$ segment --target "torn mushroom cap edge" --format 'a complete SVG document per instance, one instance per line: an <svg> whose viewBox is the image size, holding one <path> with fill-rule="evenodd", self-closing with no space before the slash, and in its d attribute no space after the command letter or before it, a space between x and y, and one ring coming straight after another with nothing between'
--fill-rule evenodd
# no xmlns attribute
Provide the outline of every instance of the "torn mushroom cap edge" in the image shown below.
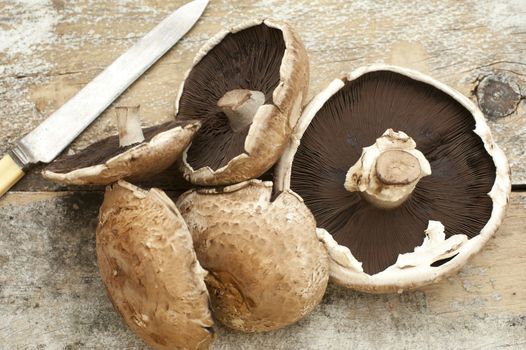
<svg viewBox="0 0 526 350"><path fill-rule="evenodd" d="M202 194L219 194L235 192L248 186L259 186L272 189L273 187L273 181L265 181L258 179L252 179L231 185L220 187L222 186L210 187L198 187L194 189L189 190L184 194L194 192ZM300 202L303 203L303 199L296 193L288 188L282 191L290 194ZM276 196L279 197L279 194Z"/></svg>
<svg viewBox="0 0 526 350"><path fill-rule="evenodd" d="M173 128L155 135L150 141L141 143L111 158L102 164L88 166L65 173L58 173L47 170L43 170L42 174L44 178L60 184L71 185L84 185L93 184L106 185L123 178L139 176L143 169L145 173L151 173L153 168L159 167L159 172L173 164L180 155L181 151L173 147L175 142L181 141L181 131L186 131L185 142L184 148L200 126L201 122L195 121L183 126L177 126ZM131 171L129 164L133 161L136 167L142 157L145 163L141 165L139 170Z"/></svg>
<svg viewBox="0 0 526 350"><path fill-rule="evenodd" d="M478 252L487 241L497 230L504 218L511 190L511 173L507 158L504 153L495 143L481 111L467 97L450 87L422 73L406 68L396 66L380 64L375 64L359 68L340 79L335 79L323 90L312 99L305 108L295 128L288 147L283 154L276 167L276 185L278 191L290 187L292 163L304 133L312 120L325 103L344 86L346 81L354 80L367 73L378 71L391 71L430 85L446 93L468 110L475 120L476 126L473 131L480 137L488 154L492 157L496 170L496 178L491 190L488 194L493 204L491 217L478 235L470 239L463 240L447 255L456 257L441 265L434 267L426 264L410 267L398 268L396 263L387 269L374 275L369 275L363 272L360 262L356 260L347 247L339 245L325 229L318 229L318 236L326 245L331 257L330 269L331 279L336 283L362 291L378 293L400 292L417 288L437 281L441 278L460 269L472 255ZM434 226L431 220L428 229Z"/></svg>
<svg viewBox="0 0 526 350"><path fill-rule="evenodd" d="M266 155L259 151L259 143L264 142L264 138L255 136L257 130L266 125L270 115L277 114L288 119L288 127L292 130L298 122L304 97L308 95L309 69L309 64L307 52L300 37L287 23L265 19L255 19L243 23L228 30L222 30L210 39L199 51L194 59L192 66L186 73L175 101L176 120L179 107L179 102L182 96L186 80L194 67L217 45L229 34L238 32L256 25L264 24L272 28L278 29L283 33L284 41L286 46L280 67L280 82L273 92L273 104L265 104L260 107L255 115L244 145L245 152L233 158L224 166L215 170L207 166L195 170L187 161L187 152L191 144L184 151L181 160L181 166L185 177L191 176L198 179L203 183L208 183L210 178L227 178L232 176L230 169L243 168L243 164L247 158L259 156L266 157ZM303 90L296 98L293 92L296 85L303 85ZM289 116L282 114L289 110Z"/></svg>
<svg viewBox="0 0 526 350"><path fill-rule="evenodd" d="M314 218L299 196L291 191L284 191L275 202L271 202L272 181L249 180L244 182L220 188L198 188L190 190L181 195L176 203L192 233L198 257L211 276L208 284L216 317L228 327L246 332L259 332L279 329L296 322L312 311L319 303L325 291L329 276L329 260L324 245L316 238ZM270 272L265 270L277 264L282 255L290 256L293 264ZM250 238L238 239L238 244L231 245L236 241L236 232L229 232L228 227L240 227L237 233L250 232ZM230 204L227 216L223 215L217 220L218 212L212 209ZM274 234L281 229L281 239L273 240ZM289 244L295 236L299 240L293 244ZM258 217L254 222L246 219ZM255 211L246 209L255 206ZM286 301L275 304L275 300Z"/></svg>

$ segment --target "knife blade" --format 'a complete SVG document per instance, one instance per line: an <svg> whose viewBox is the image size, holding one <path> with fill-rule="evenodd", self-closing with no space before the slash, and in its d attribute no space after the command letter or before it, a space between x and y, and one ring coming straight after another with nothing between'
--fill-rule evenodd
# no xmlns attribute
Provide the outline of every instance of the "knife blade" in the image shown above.
<svg viewBox="0 0 526 350"><path fill-rule="evenodd" d="M36 128L17 142L13 148L0 160L0 197L25 175L28 168L39 162L46 163L50 162L61 152L84 130L119 96L140 76L188 32L201 16L209 0L194 0L181 7L167 17L104 70L81 90L45 120Z"/></svg>

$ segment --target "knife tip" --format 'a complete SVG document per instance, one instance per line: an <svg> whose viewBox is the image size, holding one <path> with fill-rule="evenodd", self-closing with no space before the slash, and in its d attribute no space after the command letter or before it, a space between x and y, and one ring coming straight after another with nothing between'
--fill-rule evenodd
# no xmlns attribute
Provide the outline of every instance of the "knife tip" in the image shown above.
<svg viewBox="0 0 526 350"><path fill-rule="evenodd" d="M193 1L195 4L199 4L203 9L203 11L205 7L206 8L209 2L209 0L195 0Z"/></svg>

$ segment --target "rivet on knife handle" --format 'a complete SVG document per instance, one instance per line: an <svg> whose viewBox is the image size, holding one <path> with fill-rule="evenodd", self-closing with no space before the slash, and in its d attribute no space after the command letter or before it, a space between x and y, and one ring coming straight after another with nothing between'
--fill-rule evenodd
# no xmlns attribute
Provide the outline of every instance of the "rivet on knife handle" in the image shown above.
<svg viewBox="0 0 526 350"><path fill-rule="evenodd" d="M0 197L6 192L14 185L24 176L24 172L21 167L15 162L9 154L6 154L0 161Z"/></svg>

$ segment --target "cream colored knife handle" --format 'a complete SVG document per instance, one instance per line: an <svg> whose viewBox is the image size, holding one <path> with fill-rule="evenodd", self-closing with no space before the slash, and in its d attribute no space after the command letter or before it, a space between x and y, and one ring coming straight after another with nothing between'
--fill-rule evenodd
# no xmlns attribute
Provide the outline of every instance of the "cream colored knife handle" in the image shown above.
<svg viewBox="0 0 526 350"><path fill-rule="evenodd" d="M0 160L0 198L6 192L22 178L25 174L23 170L12 158L8 153Z"/></svg>

